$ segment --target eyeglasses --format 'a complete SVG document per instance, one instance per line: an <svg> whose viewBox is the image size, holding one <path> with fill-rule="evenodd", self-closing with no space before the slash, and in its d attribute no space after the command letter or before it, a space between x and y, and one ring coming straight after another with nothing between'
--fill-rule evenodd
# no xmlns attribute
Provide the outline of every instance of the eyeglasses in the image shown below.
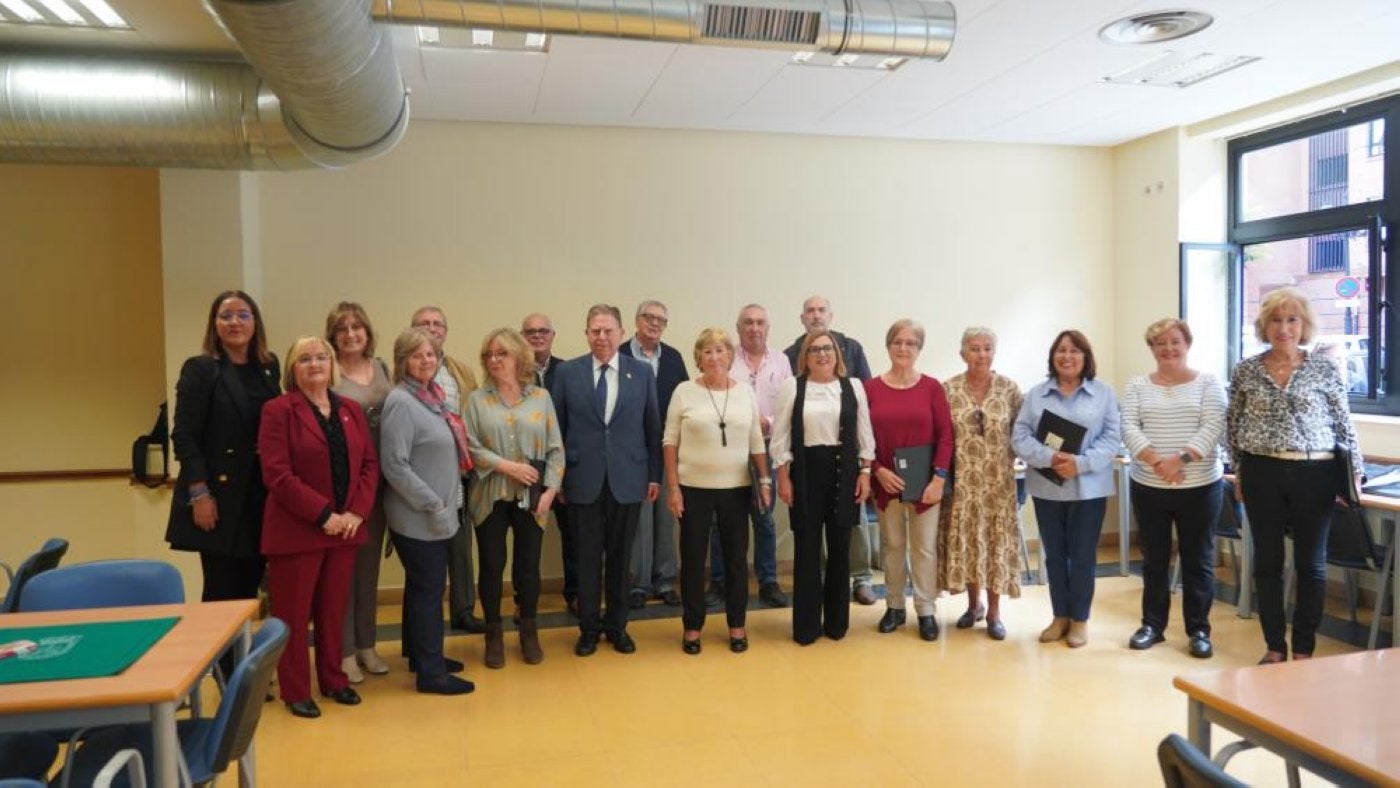
<svg viewBox="0 0 1400 788"><path fill-rule="evenodd" d="M526 329L521 332L525 337L540 337L552 335L555 331L551 328L533 328L529 329Z"/></svg>
<svg viewBox="0 0 1400 788"><path fill-rule="evenodd" d="M418 328L446 328L447 326L446 321L432 320L420 320L413 323L411 327Z"/></svg>
<svg viewBox="0 0 1400 788"><path fill-rule="evenodd" d="M638 316L639 318L653 324L664 326L668 324L668 317L661 315L650 313L644 313Z"/></svg>
<svg viewBox="0 0 1400 788"><path fill-rule="evenodd" d="M482 353L482 359L488 361L494 361L503 360L510 357L511 354L507 351L493 351L493 352Z"/></svg>
<svg viewBox="0 0 1400 788"><path fill-rule="evenodd" d="M810 355L835 354L835 349L834 345L816 345L808 347L807 352Z"/></svg>
<svg viewBox="0 0 1400 788"><path fill-rule="evenodd" d="M916 340L895 340L888 345L892 348L905 348L920 349L920 343Z"/></svg>
<svg viewBox="0 0 1400 788"><path fill-rule="evenodd" d="M217 319L222 322L228 323L233 322L251 323L254 319L253 312L246 310L237 310L235 311L222 311L217 314Z"/></svg>
<svg viewBox="0 0 1400 788"><path fill-rule="evenodd" d="M979 437L985 437L985 412L980 408L979 408L973 412L973 422Z"/></svg>

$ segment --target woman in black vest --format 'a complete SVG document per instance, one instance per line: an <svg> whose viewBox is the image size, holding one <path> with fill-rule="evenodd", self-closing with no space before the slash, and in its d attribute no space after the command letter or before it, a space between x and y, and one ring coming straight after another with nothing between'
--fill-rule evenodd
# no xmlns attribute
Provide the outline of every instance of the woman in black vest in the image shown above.
<svg viewBox="0 0 1400 788"><path fill-rule="evenodd" d="M864 388L850 381L837 343L828 331L807 335L798 353L797 377L786 381L779 391L770 447L772 460L778 468L778 495L790 508L790 520L795 542L793 600L793 637L800 645L810 645L821 633L837 641L846 635L849 619L849 554L850 528L857 522L859 506L868 497L870 464L874 457L874 442ZM825 583L822 579L821 556L823 535L826 542Z"/></svg>

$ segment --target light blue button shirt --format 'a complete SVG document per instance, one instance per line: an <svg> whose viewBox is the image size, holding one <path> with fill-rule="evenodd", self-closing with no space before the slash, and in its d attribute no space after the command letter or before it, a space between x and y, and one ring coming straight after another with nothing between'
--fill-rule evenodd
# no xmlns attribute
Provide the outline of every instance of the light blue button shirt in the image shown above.
<svg viewBox="0 0 1400 788"><path fill-rule="evenodd" d="M1013 428L1012 443L1014 451L1032 469L1026 473L1027 494L1046 500L1063 501L1085 500L1111 496L1116 492L1113 462L1121 450L1121 421L1117 399L1111 387L1097 380L1086 381L1067 398L1062 395L1054 378L1029 388ZM1042 412L1047 409L1071 421L1086 427L1084 446L1077 457L1078 475L1058 486L1033 469L1050 467L1055 451L1037 440L1035 434Z"/></svg>

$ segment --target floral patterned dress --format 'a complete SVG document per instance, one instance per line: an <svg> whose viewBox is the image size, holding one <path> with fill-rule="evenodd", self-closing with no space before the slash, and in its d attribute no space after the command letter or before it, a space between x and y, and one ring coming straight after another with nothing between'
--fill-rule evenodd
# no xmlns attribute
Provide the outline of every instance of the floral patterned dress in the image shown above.
<svg viewBox="0 0 1400 788"><path fill-rule="evenodd" d="M1014 598L1020 596L1020 548L1013 452L1010 444L1011 428L1021 407L1022 395L1015 381L995 373L980 409L967 387L966 374L959 374L945 382L955 435L953 496L951 506L945 502L941 512L939 557L943 564L939 574L944 589L954 593L964 591L968 583Z"/></svg>

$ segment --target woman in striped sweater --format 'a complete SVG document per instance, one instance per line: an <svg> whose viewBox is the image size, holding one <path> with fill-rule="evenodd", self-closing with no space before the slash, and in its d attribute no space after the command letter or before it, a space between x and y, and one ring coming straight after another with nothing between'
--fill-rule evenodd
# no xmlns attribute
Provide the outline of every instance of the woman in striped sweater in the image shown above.
<svg viewBox="0 0 1400 788"><path fill-rule="evenodd" d="M1186 321L1170 318L1151 323L1144 336L1157 364L1155 372L1130 379L1122 397L1123 440L1133 460L1131 500L1139 526L1143 558L1142 625L1129 639L1131 649L1143 650L1165 640L1171 594L1169 574L1173 522L1176 529L1183 579L1183 613L1192 657L1211 657L1209 612L1214 594L1213 527L1222 506L1222 466L1217 449L1225 427L1226 396L1217 377L1190 368L1186 361L1193 337Z"/></svg>

